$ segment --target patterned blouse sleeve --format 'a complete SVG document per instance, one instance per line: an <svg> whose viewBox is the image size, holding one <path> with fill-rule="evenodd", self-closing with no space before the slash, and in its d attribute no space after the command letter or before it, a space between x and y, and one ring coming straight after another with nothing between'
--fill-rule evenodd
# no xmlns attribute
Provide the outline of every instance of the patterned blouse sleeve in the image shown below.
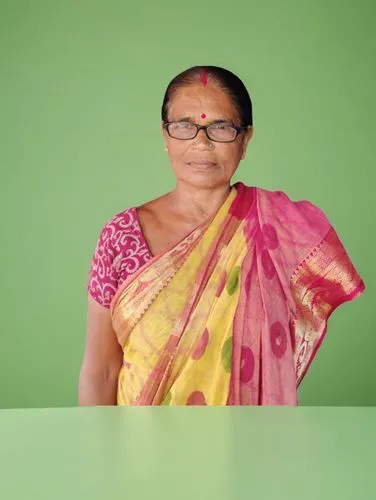
<svg viewBox="0 0 376 500"><path fill-rule="evenodd" d="M111 223L107 223L102 230L98 239L92 260L90 270L88 284L88 292L92 298L105 308L109 309L111 301L117 290L119 278L117 269L113 266L115 255L112 243L112 239L114 228Z"/></svg>

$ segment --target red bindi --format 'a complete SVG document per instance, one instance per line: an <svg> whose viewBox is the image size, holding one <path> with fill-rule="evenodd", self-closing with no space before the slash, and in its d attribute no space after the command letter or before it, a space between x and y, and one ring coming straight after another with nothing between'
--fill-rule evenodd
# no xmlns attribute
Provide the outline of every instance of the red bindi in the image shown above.
<svg viewBox="0 0 376 500"><path fill-rule="evenodd" d="M206 86L207 84L208 77L207 72L205 68L204 67L201 71L200 80L203 85Z"/></svg>
<svg viewBox="0 0 376 500"><path fill-rule="evenodd" d="M206 118L206 114L204 113L202 113L201 116L202 119L205 119Z"/></svg>

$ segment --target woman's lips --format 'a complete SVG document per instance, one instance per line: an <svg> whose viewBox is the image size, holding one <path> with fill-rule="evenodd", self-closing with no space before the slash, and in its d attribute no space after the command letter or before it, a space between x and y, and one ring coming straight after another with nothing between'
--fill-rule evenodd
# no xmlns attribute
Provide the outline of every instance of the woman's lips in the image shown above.
<svg viewBox="0 0 376 500"><path fill-rule="evenodd" d="M196 160L198 161L194 161L187 163L190 165L195 168L197 168L206 169L215 167L217 164L214 162L202 160L203 161Z"/></svg>

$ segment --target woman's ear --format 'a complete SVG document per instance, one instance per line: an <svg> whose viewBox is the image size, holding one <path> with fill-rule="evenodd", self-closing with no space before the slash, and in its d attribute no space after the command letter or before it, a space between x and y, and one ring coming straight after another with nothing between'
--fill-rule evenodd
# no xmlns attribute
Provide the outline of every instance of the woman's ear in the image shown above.
<svg viewBox="0 0 376 500"><path fill-rule="evenodd" d="M242 146L242 154L241 159L243 159L245 158L248 145L253 136L253 132L254 130L252 126L249 126L246 131L244 135Z"/></svg>
<svg viewBox="0 0 376 500"><path fill-rule="evenodd" d="M168 152L167 141L167 136L168 136L165 128L164 127L164 123L162 120L161 125L162 134L165 142L165 152Z"/></svg>

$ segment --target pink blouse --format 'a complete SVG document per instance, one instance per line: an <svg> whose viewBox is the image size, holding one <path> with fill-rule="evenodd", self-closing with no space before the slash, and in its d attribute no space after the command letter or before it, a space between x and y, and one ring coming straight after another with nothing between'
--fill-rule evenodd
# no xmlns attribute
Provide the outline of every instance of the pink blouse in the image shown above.
<svg viewBox="0 0 376 500"><path fill-rule="evenodd" d="M136 208L130 208L118 214L103 227L99 237L91 264L88 285L88 292L94 300L104 307L109 309L111 301L120 285L123 283L128 276L134 273L148 261L153 257L144 238L138 217Z"/></svg>

